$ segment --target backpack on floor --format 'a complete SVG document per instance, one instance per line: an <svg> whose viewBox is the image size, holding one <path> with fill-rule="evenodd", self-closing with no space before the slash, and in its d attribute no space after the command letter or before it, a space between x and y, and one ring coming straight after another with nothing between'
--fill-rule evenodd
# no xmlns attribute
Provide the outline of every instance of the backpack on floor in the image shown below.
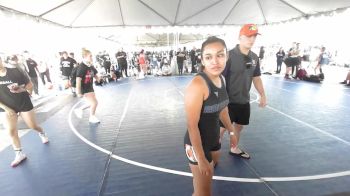
<svg viewBox="0 0 350 196"><path fill-rule="evenodd" d="M310 75L309 77L305 77L303 80L316 83L320 83L322 81L320 77L317 75Z"/></svg>
<svg viewBox="0 0 350 196"><path fill-rule="evenodd" d="M296 76L298 78L301 80L303 80L307 75L307 73L305 69L302 68L298 70Z"/></svg>
<svg viewBox="0 0 350 196"><path fill-rule="evenodd" d="M324 73L321 73L319 74L318 75L321 80L324 80L325 76L324 78Z"/></svg>

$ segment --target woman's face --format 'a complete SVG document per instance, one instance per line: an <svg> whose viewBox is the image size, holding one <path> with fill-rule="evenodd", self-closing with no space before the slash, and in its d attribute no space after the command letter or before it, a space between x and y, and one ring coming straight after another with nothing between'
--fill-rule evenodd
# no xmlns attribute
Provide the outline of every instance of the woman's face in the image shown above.
<svg viewBox="0 0 350 196"><path fill-rule="evenodd" d="M91 64L92 64L93 60L92 58L92 54L90 53L86 54L86 56L84 58L85 61Z"/></svg>
<svg viewBox="0 0 350 196"><path fill-rule="evenodd" d="M213 75L217 76L221 74L225 67L227 59L227 53L226 49L222 43L218 42L214 42L209 44L205 46L202 52L202 63L205 67L205 71Z"/></svg>

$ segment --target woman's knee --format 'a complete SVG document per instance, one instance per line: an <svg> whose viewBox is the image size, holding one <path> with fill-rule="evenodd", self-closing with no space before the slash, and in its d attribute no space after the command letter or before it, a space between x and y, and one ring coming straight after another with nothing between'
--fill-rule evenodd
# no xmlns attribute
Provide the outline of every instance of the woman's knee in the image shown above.
<svg viewBox="0 0 350 196"><path fill-rule="evenodd" d="M15 137L16 139L18 136L18 132L16 128L8 128L8 132L10 137L13 138Z"/></svg>
<svg viewBox="0 0 350 196"><path fill-rule="evenodd" d="M34 130L41 131L42 129L39 125L35 124L36 125L29 126L30 128Z"/></svg>

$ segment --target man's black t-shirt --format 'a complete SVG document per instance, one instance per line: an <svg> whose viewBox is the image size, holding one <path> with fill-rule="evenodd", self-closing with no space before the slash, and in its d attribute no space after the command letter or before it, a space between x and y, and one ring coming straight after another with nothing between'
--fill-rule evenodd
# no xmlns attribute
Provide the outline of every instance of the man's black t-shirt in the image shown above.
<svg viewBox="0 0 350 196"><path fill-rule="evenodd" d="M71 73L70 78L71 86L75 88L76 86L76 78L77 72L79 65L75 67L74 67Z"/></svg>
<svg viewBox="0 0 350 196"><path fill-rule="evenodd" d="M37 77L37 73L36 73L35 69L38 65L34 60L30 59L29 59L27 60L26 61L26 65L27 63L28 70L26 70L29 76L34 78Z"/></svg>
<svg viewBox="0 0 350 196"><path fill-rule="evenodd" d="M7 72L5 76L0 76L0 102L12 109L16 112L24 112L29 111L33 109L33 106L29 96L28 92L14 93L10 92L10 90L8 86L14 83L16 83L20 86L21 85L25 85L29 83L29 78L16 68L6 68Z"/></svg>
<svg viewBox="0 0 350 196"><path fill-rule="evenodd" d="M185 52L183 51L181 52L177 52L177 63L179 64L183 64L184 62L185 59L186 61Z"/></svg>
<svg viewBox="0 0 350 196"><path fill-rule="evenodd" d="M76 77L78 77L82 78L81 84L81 88L82 94L88 93L90 92L94 92L93 85L93 79L96 74L97 74L97 70L92 65L90 66L85 65L87 64L81 63L78 67Z"/></svg>
<svg viewBox="0 0 350 196"><path fill-rule="evenodd" d="M249 51L248 55L242 54L238 44L235 48L229 51L229 58L226 64L225 69L222 74L225 77L227 85L227 91L229 95L230 103L241 104L245 104L250 102L250 91L252 83L254 77L258 77L261 76L260 64L258 56L253 52Z"/></svg>
<svg viewBox="0 0 350 196"><path fill-rule="evenodd" d="M73 58L69 57L66 59L62 58L60 63L61 67L62 74L63 76L67 76L67 77L71 75L72 69L74 68L74 64L78 64L77 63Z"/></svg>
<svg viewBox="0 0 350 196"><path fill-rule="evenodd" d="M101 57L103 61L103 66L106 67L110 67L111 66L111 62L110 57L108 54L105 54L101 56Z"/></svg>
<svg viewBox="0 0 350 196"><path fill-rule="evenodd" d="M124 57L118 58L117 58L118 64L121 65L126 65L127 63L126 57L126 53L123 51L121 51L117 53L116 56L116 57L122 56Z"/></svg>

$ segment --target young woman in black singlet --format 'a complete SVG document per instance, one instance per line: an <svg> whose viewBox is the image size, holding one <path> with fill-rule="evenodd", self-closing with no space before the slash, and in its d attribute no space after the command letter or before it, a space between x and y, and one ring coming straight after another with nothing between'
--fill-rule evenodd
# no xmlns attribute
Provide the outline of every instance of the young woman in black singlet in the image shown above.
<svg viewBox="0 0 350 196"><path fill-rule="evenodd" d="M229 102L226 90L224 78L221 74L225 67L227 56L226 44L223 40L216 37L209 37L202 45L202 50L201 57L204 68L202 72L195 76L186 89L185 96L185 109L187 121L187 131L184 140L186 154L189 160L189 164L193 177L194 196L211 196L211 186L214 168L219 158L219 151L221 146L220 139L220 119L231 134L231 139L235 140L234 128L231 123L229 118L227 106Z"/></svg>

